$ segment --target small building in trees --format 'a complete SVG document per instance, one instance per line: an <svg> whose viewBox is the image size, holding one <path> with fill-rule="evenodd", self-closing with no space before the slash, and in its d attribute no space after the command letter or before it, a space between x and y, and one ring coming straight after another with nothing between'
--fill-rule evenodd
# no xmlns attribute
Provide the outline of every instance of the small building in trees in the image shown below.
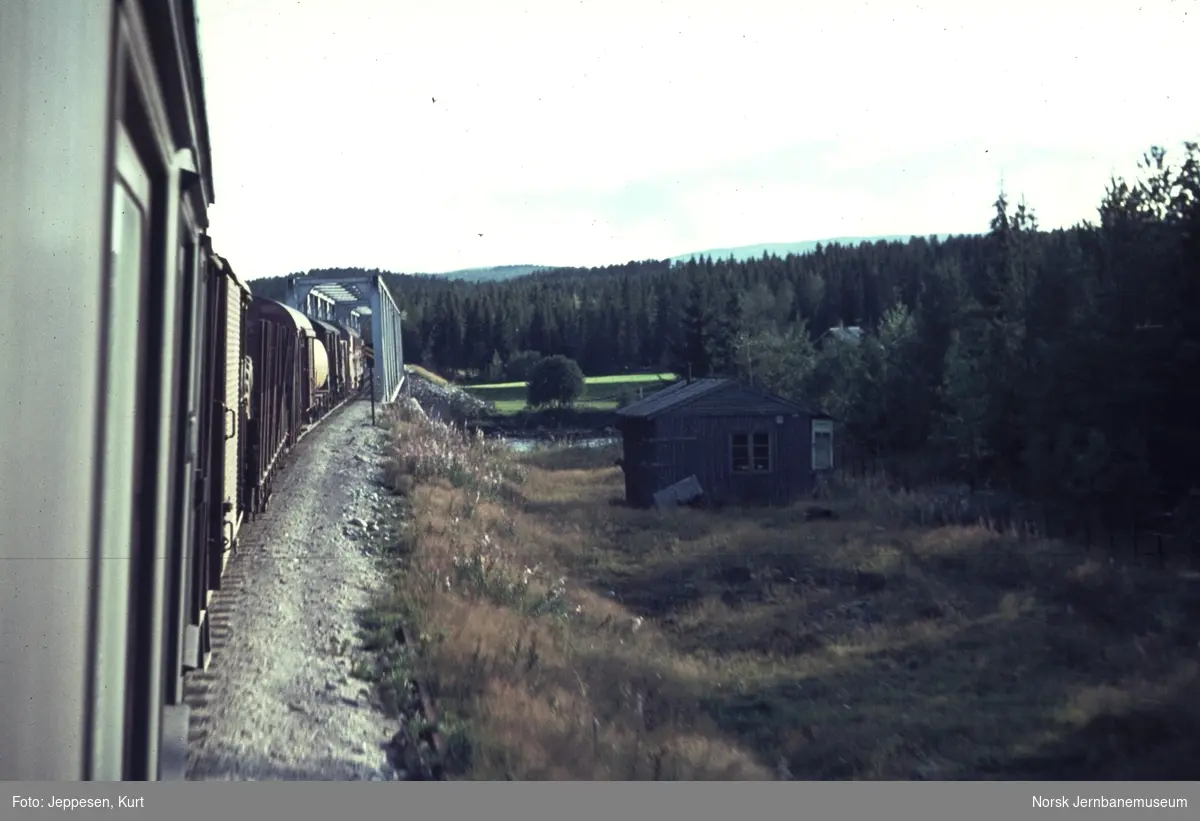
<svg viewBox="0 0 1200 821"><path fill-rule="evenodd" d="M824 333L819 336L816 341L818 343L827 338L846 344L853 346L857 346L861 343L864 336L864 330L859 326L849 326L840 325L830 328Z"/></svg>
<svg viewBox="0 0 1200 821"><path fill-rule="evenodd" d="M727 378L707 378L681 381L616 411L623 442L623 461L627 503L640 507L653 506L655 494L694 476L709 501L719 504L785 504L812 490L818 474L833 468L833 420L829 416Z"/></svg>

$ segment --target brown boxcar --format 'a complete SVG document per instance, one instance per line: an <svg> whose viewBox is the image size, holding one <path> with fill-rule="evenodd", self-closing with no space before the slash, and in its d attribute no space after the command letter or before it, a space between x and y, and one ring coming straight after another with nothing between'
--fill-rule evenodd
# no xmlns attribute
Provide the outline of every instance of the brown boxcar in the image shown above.
<svg viewBox="0 0 1200 821"><path fill-rule="evenodd" d="M328 366L326 354L308 319L298 312L280 303L264 299L255 299L252 305L247 336L256 389L252 392L247 430L248 443L244 478L247 508L252 515L264 509L269 499L272 481L280 466L282 454L296 443L309 423L317 417L317 391L326 383Z"/></svg>
<svg viewBox="0 0 1200 821"><path fill-rule="evenodd" d="M207 611L212 592L220 588L220 580L247 512L240 490L240 471L246 447L245 418L247 410L246 377L246 318L251 302L250 291L225 260L212 252L205 242L206 262L201 264L202 302L198 307L203 325L204 354L199 364L200 400L198 407L196 485L193 520L194 540L186 607L189 618L184 634L183 665L189 669L206 666L210 648Z"/></svg>

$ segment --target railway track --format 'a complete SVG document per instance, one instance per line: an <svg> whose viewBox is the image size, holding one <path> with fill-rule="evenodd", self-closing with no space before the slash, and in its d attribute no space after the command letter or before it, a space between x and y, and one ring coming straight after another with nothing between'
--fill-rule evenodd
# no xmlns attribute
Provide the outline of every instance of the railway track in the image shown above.
<svg viewBox="0 0 1200 821"><path fill-rule="evenodd" d="M185 688L195 697L215 648L236 603L237 578L223 578L236 544L252 552L252 541L272 523L264 504L281 475L284 454L328 427L303 425L358 389L371 371L375 402L389 403L403 385L402 312L380 276L331 281L304 276L290 278L286 304L255 294L214 247L207 228L214 183L193 0L97 0L93 3L5 0L0 5L0 50L16 55L0 74L0 98L31 101L0 142L0 187L24 208L25 228L5 236L5 252L15 270L37 270L38 277L17 277L6 292L9 305L45 305L55 319L55 344L37 356L3 358L3 382L22 391L0 425L0 497L6 504L0 527L0 555L12 590L39 590L0 600L0 684L8 709L0 707L0 777L16 780L149 781L179 777L191 722ZM15 311L7 329L13 339L38 339L45 311ZM45 233L79 239L47 256ZM79 182L71 197L58 196L63 178Z"/></svg>
<svg viewBox="0 0 1200 821"><path fill-rule="evenodd" d="M367 520L388 503L372 486L377 472L375 434L365 401L346 403L306 433L277 478L271 506L243 528L237 549L211 604L212 662L206 670L193 672L185 680L185 699L190 709L187 777L191 779L320 780L388 780L396 776L387 763L388 719L373 701L373 693L353 678L353 667L362 655L357 648L357 615L384 582L376 563L348 533L347 519Z"/></svg>

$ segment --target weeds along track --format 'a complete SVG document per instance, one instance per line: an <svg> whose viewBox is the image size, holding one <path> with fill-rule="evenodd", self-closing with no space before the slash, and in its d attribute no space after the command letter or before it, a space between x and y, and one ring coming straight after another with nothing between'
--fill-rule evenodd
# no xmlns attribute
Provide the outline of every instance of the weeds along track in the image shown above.
<svg viewBox="0 0 1200 821"><path fill-rule="evenodd" d="M895 492L841 476L817 508L808 500L777 508L637 510L622 504L623 476L604 450L555 448L515 456L492 441L474 440L415 416L400 423L393 476L410 509L410 537L398 544L390 615L384 601L373 629L395 663L377 670L395 693L416 676L439 697L449 776L475 780L728 780L1195 779L1200 716L1193 696L1200 671L1200 588L1194 577L985 524L926 523L911 512L937 509L937 489ZM392 638L398 619L410 636Z"/></svg>

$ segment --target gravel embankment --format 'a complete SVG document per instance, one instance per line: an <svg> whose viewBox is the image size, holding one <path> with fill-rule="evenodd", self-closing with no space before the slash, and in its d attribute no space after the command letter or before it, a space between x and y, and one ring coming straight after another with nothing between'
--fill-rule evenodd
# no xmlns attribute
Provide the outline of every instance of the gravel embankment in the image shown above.
<svg viewBox="0 0 1200 821"><path fill-rule="evenodd" d="M408 381L410 394L432 418L441 418L445 422L460 421L466 418L485 415L492 409L490 405L458 387L448 387L436 384L426 379L410 375Z"/></svg>
<svg viewBox="0 0 1200 821"><path fill-rule="evenodd" d="M371 662L359 640L358 617L386 582L367 545L387 537L396 520L397 501L378 484L382 432L371 427L369 404L357 401L314 430L291 456L267 513L243 530L240 549L229 567L227 583L213 600L214 654L209 670L189 677L188 697L193 713L187 778L194 780L391 780L401 776L388 763L387 745L397 727L376 702L370 685L353 677L356 665Z"/></svg>

